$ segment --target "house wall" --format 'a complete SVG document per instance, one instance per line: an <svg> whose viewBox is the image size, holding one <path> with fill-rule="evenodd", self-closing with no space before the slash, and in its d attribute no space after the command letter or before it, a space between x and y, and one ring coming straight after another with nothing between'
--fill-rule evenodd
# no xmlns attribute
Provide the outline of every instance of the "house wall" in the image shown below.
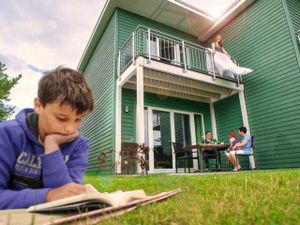
<svg viewBox="0 0 300 225"><path fill-rule="evenodd" d="M203 113L204 117L204 125L206 130L211 130L211 120L210 113L209 104L176 98L172 97L156 95L155 94L145 93L145 107L147 106L163 108L182 111L192 112L199 113ZM122 108L123 110L127 104L129 107L129 113L122 112L122 141L126 142L135 141L135 123L136 101L136 92L132 90L127 89L123 89L122 94Z"/></svg>
<svg viewBox="0 0 300 225"><path fill-rule="evenodd" d="M246 104L248 112L249 121L251 129L251 134L255 136L255 157L257 168L261 169L291 167L299 167L300 159L300 153L299 149L300 143L299 135L300 129L300 75L299 62L297 59L297 49L295 43L295 37L293 33L286 10L286 4L285 0L257 0L246 10L218 32L222 35L225 47L232 56L237 59L240 65L251 68L255 71L244 78Z"/></svg>
<svg viewBox="0 0 300 225"><path fill-rule="evenodd" d="M219 142L223 142L229 144L229 140L227 136L227 134L232 128L238 135L238 128L242 126L243 126L242 114L241 113L241 108L238 94L229 97L221 100L214 103L216 120L217 128L218 140ZM221 155L221 159L222 169L224 170L228 170L232 169L230 165L226 165L226 158L224 153L222 151ZM240 163L243 169L244 168L248 168L248 159L244 157L240 159Z"/></svg>
<svg viewBox="0 0 300 225"><path fill-rule="evenodd" d="M95 105L93 113L87 116L84 120L82 124L81 130L85 136L89 139L90 143L89 164L89 171L114 172L114 155L113 151L114 147L115 118L114 120L115 108L115 95L114 97L115 89L115 42L117 35L116 22L116 15L113 15L94 52L84 72L85 76L93 91L94 101L94 105ZM99 166L99 160L97 159L100 154L101 158L101 169Z"/></svg>
<svg viewBox="0 0 300 225"><path fill-rule="evenodd" d="M300 34L300 1L298 0L286 0L288 8L288 9L290 16L293 28L294 35L295 34ZM298 49L300 52L300 42L299 40L297 41Z"/></svg>
<svg viewBox="0 0 300 225"><path fill-rule="evenodd" d="M182 32L170 27L151 20L149 19L132 13L121 9L117 9L118 13L118 49L121 49L132 33L138 25L143 25L152 29L155 29L163 32L195 43L199 43L200 44L196 37L186 33Z"/></svg>

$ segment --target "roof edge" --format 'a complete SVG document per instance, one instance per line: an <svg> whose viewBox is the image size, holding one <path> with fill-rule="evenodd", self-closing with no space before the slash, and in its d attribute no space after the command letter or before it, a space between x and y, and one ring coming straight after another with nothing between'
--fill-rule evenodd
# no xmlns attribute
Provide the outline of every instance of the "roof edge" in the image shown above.
<svg viewBox="0 0 300 225"><path fill-rule="evenodd" d="M87 44L86 45L84 50L82 54L79 62L77 68L78 71L83 72L85 69L87 65L87 63L93 53L95 49L96 43L97 45L97 40L100 38L102 33L100 31L100 24L105 15L105 12L107 12L107 9L111 0L106 0L106 2L103 8L91 35Z"/></svg>

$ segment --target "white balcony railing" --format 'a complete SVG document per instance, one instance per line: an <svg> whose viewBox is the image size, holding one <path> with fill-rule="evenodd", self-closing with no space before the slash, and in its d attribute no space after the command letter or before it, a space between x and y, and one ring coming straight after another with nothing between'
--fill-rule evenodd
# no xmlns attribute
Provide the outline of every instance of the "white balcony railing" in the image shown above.
<svg viewBox="0 0 300 225"><path fill-rule="evenodd" d="M203 46L184 40L178 38L174 36L139 25L131 35L119 52L118 61L118 76L120 76L125 69L134 62L137 56L142 56L148 59L148 61L155 60L165 63L171 64L175 66L181 67L185 70L191 70L209 75L214 79L218 77L240 83L240 76L233 74L223 74L221 75L216 72L213 58L209 50Z"/></svg>
<svg viewBox="0 0 300 225"><path fill-rule="evenodd" d="M300 31L299 29L296 33L296 37L297 37L298 44L300 44Z"/></svg>

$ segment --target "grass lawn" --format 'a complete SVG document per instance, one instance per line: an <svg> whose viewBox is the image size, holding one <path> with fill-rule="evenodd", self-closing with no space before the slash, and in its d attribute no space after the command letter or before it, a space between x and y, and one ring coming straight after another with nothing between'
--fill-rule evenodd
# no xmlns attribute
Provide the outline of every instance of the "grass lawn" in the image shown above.
<svg viewBox="0 0 300 225"><path fill-rule="evenodd" d="M88 173L85 177L85 183L91 183L101 192L111 192L120 189L124 190L143 189L149 195L172 190L177 188L181 188L182 192L171 198L161 202L155 203L140 207L122 216L104 221L100 224L126 224L130 225L143 224L151 224L155 225L160 224L173 225L196 224L267 224L300 224L300 169L287 169L285 170L273 170L249 171L234 173L206 174L188 175L174 175L160 174L144 176L105 176L94 173Z"/></svg>

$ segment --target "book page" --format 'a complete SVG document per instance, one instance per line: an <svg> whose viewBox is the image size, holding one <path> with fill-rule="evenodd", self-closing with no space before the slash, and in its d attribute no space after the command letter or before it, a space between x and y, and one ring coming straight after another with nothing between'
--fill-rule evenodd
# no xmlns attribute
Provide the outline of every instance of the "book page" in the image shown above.
<svg viewBox="0 0 300 225"><path fill-rule="evenodd" d="M67 211L72 211L70 210L76 211L103 208L111 206L119 206L127 203L134 200L146 198L146 193L142 190L129 191L127 192L118 191L111 193L106 192L102 193L98 192L93 186L89 184L90 185L86 185L87 190L85 194L77 195L54 201L40 204L32 206L27 209L28 212L44 212Z"/></svg>
<svg viewBox="0 0 300 225"><path fill-rule="evenodd" d="M120 191L109 194L109 197L114 200L113 201L117 203L117 206L120 206L132 201L145 198L147 197L144 191L142 190L133 190L135 191L130 191L124 192Z"/></svg>

